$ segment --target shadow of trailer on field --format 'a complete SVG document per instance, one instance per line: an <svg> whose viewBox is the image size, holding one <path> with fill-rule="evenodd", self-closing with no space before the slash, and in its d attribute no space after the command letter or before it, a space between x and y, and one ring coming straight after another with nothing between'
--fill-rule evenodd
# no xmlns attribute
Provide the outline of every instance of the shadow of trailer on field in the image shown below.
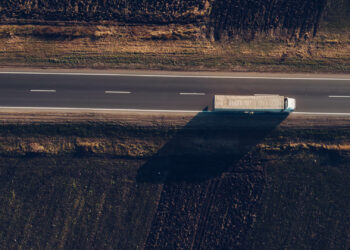
<svg viewBox="0 0 350 250"><path fill-rule="evenodd" d="M267 114L250 114L226 112L203 112L197 114L187 125L175 133L175 135L152 157L138 170L137 180L140 182L153 182L157 183L182 181L191 182L198 182L216 177L225 172L237 170L236 165L243 156L252 151L252 149L277 127L288 117L289 113Z"/></svg>

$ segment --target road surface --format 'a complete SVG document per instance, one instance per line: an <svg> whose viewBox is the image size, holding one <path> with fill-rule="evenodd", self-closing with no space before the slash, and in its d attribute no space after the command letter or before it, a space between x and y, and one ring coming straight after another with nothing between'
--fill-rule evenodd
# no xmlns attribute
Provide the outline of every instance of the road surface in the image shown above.
<svg viewBox="0 0 350 250"><path fill-rule="evenodd" d="M350 113L350 79L328 78L296 78L260 77L251 78L247 77L184 76L158 75L134 75L45 73L18 73L0 72L0 107L20 107L73 108L110 109L173 110L200 111L211 105L214 94L234 95L277 94L294 98L297 102L297 112L345 113Z"/></svg>

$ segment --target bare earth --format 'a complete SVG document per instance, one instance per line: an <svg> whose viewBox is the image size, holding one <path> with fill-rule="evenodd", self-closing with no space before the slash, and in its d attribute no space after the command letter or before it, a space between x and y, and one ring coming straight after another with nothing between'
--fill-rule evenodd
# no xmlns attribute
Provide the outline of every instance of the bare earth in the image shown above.
<svg viewBox="0 0 350 250"><path fill-rule="evenodd" d="M0 205L0 242L2 247L8 249L76 248L161 249L179 248L184 249L311 249L349 249L350 169L350 117L343 116L265 115L242 115L206 113L154 113L46 111L0 110Z"/></svg>

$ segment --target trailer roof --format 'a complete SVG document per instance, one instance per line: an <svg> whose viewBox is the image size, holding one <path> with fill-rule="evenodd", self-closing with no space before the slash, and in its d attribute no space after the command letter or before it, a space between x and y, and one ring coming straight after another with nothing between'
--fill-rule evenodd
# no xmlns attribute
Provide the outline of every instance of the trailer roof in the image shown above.
<svg viewBox="0 0 350 250"><path fill-rule="evenodd" d="M235 95L237 96L227 95L215 95L214 100L214 109L230 109L249 110L260 109L258 110L271 109L279 109L284 110L284 96L274 95L263 95L245 96L241 96Z"/></svg>

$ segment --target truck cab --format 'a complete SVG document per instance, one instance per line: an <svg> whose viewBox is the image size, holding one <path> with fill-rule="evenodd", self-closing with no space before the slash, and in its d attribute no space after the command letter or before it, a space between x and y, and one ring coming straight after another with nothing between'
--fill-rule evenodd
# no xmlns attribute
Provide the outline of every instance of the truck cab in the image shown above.
<svg viewBox="0 0 350 250"><path fill-rule="evenodd" d="M296 106L296 100L293 98L285 97L284 106L284 112L293 112L295 110Z"/></svg>

